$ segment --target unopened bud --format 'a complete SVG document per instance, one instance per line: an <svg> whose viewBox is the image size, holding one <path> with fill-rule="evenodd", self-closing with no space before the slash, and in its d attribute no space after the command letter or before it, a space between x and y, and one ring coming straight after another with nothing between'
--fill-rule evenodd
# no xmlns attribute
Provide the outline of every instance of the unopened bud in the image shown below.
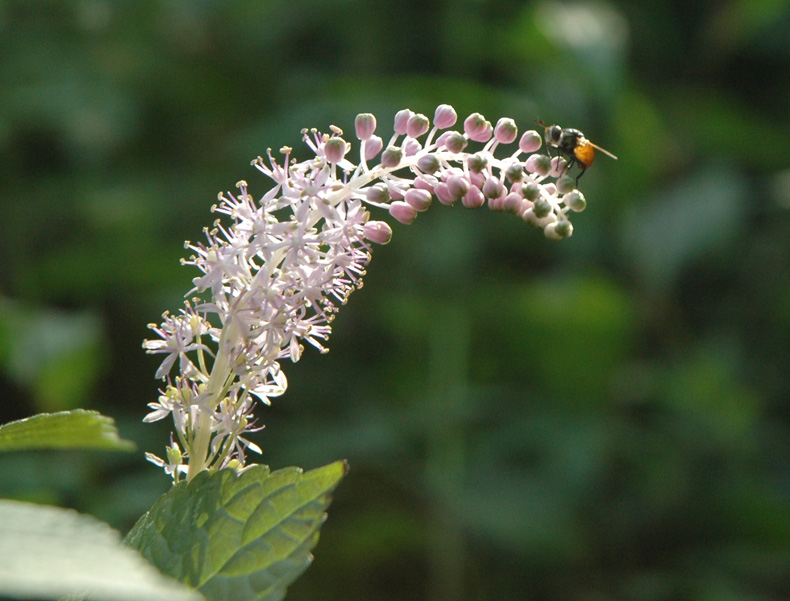
<svg viewBox="0 0 790 601"><path fill-rule="evenodd" d="M394 146L390 146L381 154L381 163L383 167L393 168L399 165L403 156L403 151L399 148Z"/></svg>
<svg viewBox="0 0 790 601"><path fill-rule="evenodd" d="M407 134L408 126L408 121L414 114L411 110L407 109L402 110L397 112L394 119L394 130L398 135L402 135Z"/></svg>
<svg viewBox="0 0 790 601"><path fill-rule="evenodd" d="M398 221L406 225L413 223L417 216L417 211L409 204L403 201L396 201L390 204L389 209L390 214Z"/></svg>
<svg viewBox="0 0 790 601"><path fill-rule="evenodd" d="M361 140L369 140L375 131L377 123L374 115L370 113L360 113L355 119L355 129L357 138Z"/></svg>
<svg viewBox="0 0 790 601"><path fill-rule="evenodd" d="M494 136L498 142L505 144L509 144L516 140L518 129L514 120L510 118L502 118L498 121L494 131Z"/></svg>
<svg viewBox="0 0 790 601"><path fill-rule="evenodd" d="M491 137L493 130L491 123L486 120L480 113L472 113L464 122L464 130L467 136L472 140L479 142L487 142Z"/></svg>
<svg viewBox="0 0 790 601"><path fill-rule="evenodd" d="M442 104L437 107L434 117L434 124L437 129L445 129L453 126L457 121L457 114L454 108L450 105L446 104Z"/></svg>
<svg viewBox="0 0 790 601"><path fill-rule="evenodd" d="M417 113L411 116L407 122L407 135L412 138L417 138L427 133L430 127L430 121L425 115Z"/></svg>
<svg viewBox="0 0 790 601"><path fill-rule="evenodd" d="M366 239L377 244L385 244L389 243L392 237L392 230L388 223L380 221L369 221L363 225L363 234Z"/></svg>
<svg viewBox="0 0 790 601"><path fill-rule="evenodd" d="M541 135L536 130L529 130L523 134L519 141L519 148L522 153L532 153L536 151L541 147L542 141Z"/></svg>
<svg viewBox="0 0 790 601"><path fill-rule="evenodd" d="M324 153L327 161L332 164L336 164L343 160L344 157L350 146L341 137L333 136L326 141L324 145Z"/></svg>

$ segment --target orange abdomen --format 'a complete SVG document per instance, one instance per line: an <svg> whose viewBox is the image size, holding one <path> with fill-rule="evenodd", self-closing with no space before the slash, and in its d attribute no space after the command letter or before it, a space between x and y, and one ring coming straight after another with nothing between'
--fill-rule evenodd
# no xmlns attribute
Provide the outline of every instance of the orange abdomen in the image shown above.
<svg viewBox="0 0 790 601"><path fill-rule="evenodd" d="M595 154L595 150L593 146L585 141L577 144L574 150L574 157L580 162L585 165L585 168L589 167L593 162Z"/></svg>

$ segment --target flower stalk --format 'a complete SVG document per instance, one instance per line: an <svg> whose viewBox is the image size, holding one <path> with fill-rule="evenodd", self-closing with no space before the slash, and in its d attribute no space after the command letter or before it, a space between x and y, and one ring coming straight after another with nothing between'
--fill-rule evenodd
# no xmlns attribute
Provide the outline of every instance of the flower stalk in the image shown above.
<svg viewBox="0 0 790 601"><path fill-rule="evenodd" d="M572 236L571 214L585 209L586 202L568 175L565 159L538 154L542 136L532 129L519 138L515 121L501 118L495 127L477 112L463 121L463 132L451 130L458 118L451 105L439 106L432 122L425 116L405 109L395 114L394 133L386 143L376 133L376 118L369 113L356 116L355 133L360 142L358 163L347 159L352 147L334 125L328 134L303 129L303 139L314 156L300 163L291 157L291 148L283 147L279 162L270 150L251 164L273 182L273 187L256 202L244 181L237 183L237 192L221 194L212 210L225 218L204 231L206 241L185 244L193 254L182 262L200 270L187 296L194 295L175 316L165 312L162 323L149 326L158 337L143 343L146 352L165 357L155 375L166 383L143 421L152 422L171 416L176 437L167 448L165 460L148 453L148 460L164 468L176 481L194 478L200 471L227 468L244 469L247 451L262 452L246 435L261 429L252 413L256 403L268 404L288 388L281 361L299 361L306 341L323 353L337 311L361 284L371 257L371 244L388 244L393 234L389 223L371 219L370 209L384 210L399 223L410 224L437 198L441 204L478 208L486 204L493 210L516 214L554 240ZM518 139L518 148L510 154L494 152Z"/></svg>

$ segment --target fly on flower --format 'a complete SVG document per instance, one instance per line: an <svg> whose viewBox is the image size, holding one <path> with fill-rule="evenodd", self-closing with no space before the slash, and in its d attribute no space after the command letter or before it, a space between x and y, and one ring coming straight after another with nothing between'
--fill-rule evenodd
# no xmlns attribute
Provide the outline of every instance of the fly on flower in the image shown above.
<svg viewBox="0 0 790 601"><path fill-rule="evenodd" d="M615 155L588 140L580 130L569 128L562 128L557 125L548 126L542 120L536 120L535 123L545 128L545 140L547 148L554 148L560 154L569 160L568 169L575 163L579 166L580 172L576 178L577 183L586 170L593 162L596 149L602 152L613 159L618 160Z"/></svg>

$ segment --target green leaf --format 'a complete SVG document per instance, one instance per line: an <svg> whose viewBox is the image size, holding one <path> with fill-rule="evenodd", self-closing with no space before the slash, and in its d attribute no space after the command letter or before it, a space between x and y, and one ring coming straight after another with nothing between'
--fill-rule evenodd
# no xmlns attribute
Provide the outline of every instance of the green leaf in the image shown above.
<svg viewBox="0 0 790 601"><path fill-rule="evenodd" d="M285 596L286 589L308 566L312 560L311 549L316 545L331 497L331 493L347 472L347 464L342 460L305 473L299 468L287 468L270 473L268 466L255 466L238 475L231 470L201 473L190 483L180 483L160 498L148 513L141 518L127 537L126 541L165 573L198 590L210 601L278 601Z"/></svg>
<svg viewBox="0 0 790 601"><path fill-rule="evenodd" d="M0 451L31 449L91 449L129 451L136 449L134 443L120 438L113 420L94 411L78 409L74 410L49 414L40 414L0 426Z"/></svg>
<svg viewBox="0 0 790 601"><path fill-rule="evenodd" d="M164 576L135 552L122 544L120 534L94 518L69 510L14 501L1 500L0 505L0 597L56 599L66 595L85 596L111 601L197 601L201 598L199 594Z"/></svg>

